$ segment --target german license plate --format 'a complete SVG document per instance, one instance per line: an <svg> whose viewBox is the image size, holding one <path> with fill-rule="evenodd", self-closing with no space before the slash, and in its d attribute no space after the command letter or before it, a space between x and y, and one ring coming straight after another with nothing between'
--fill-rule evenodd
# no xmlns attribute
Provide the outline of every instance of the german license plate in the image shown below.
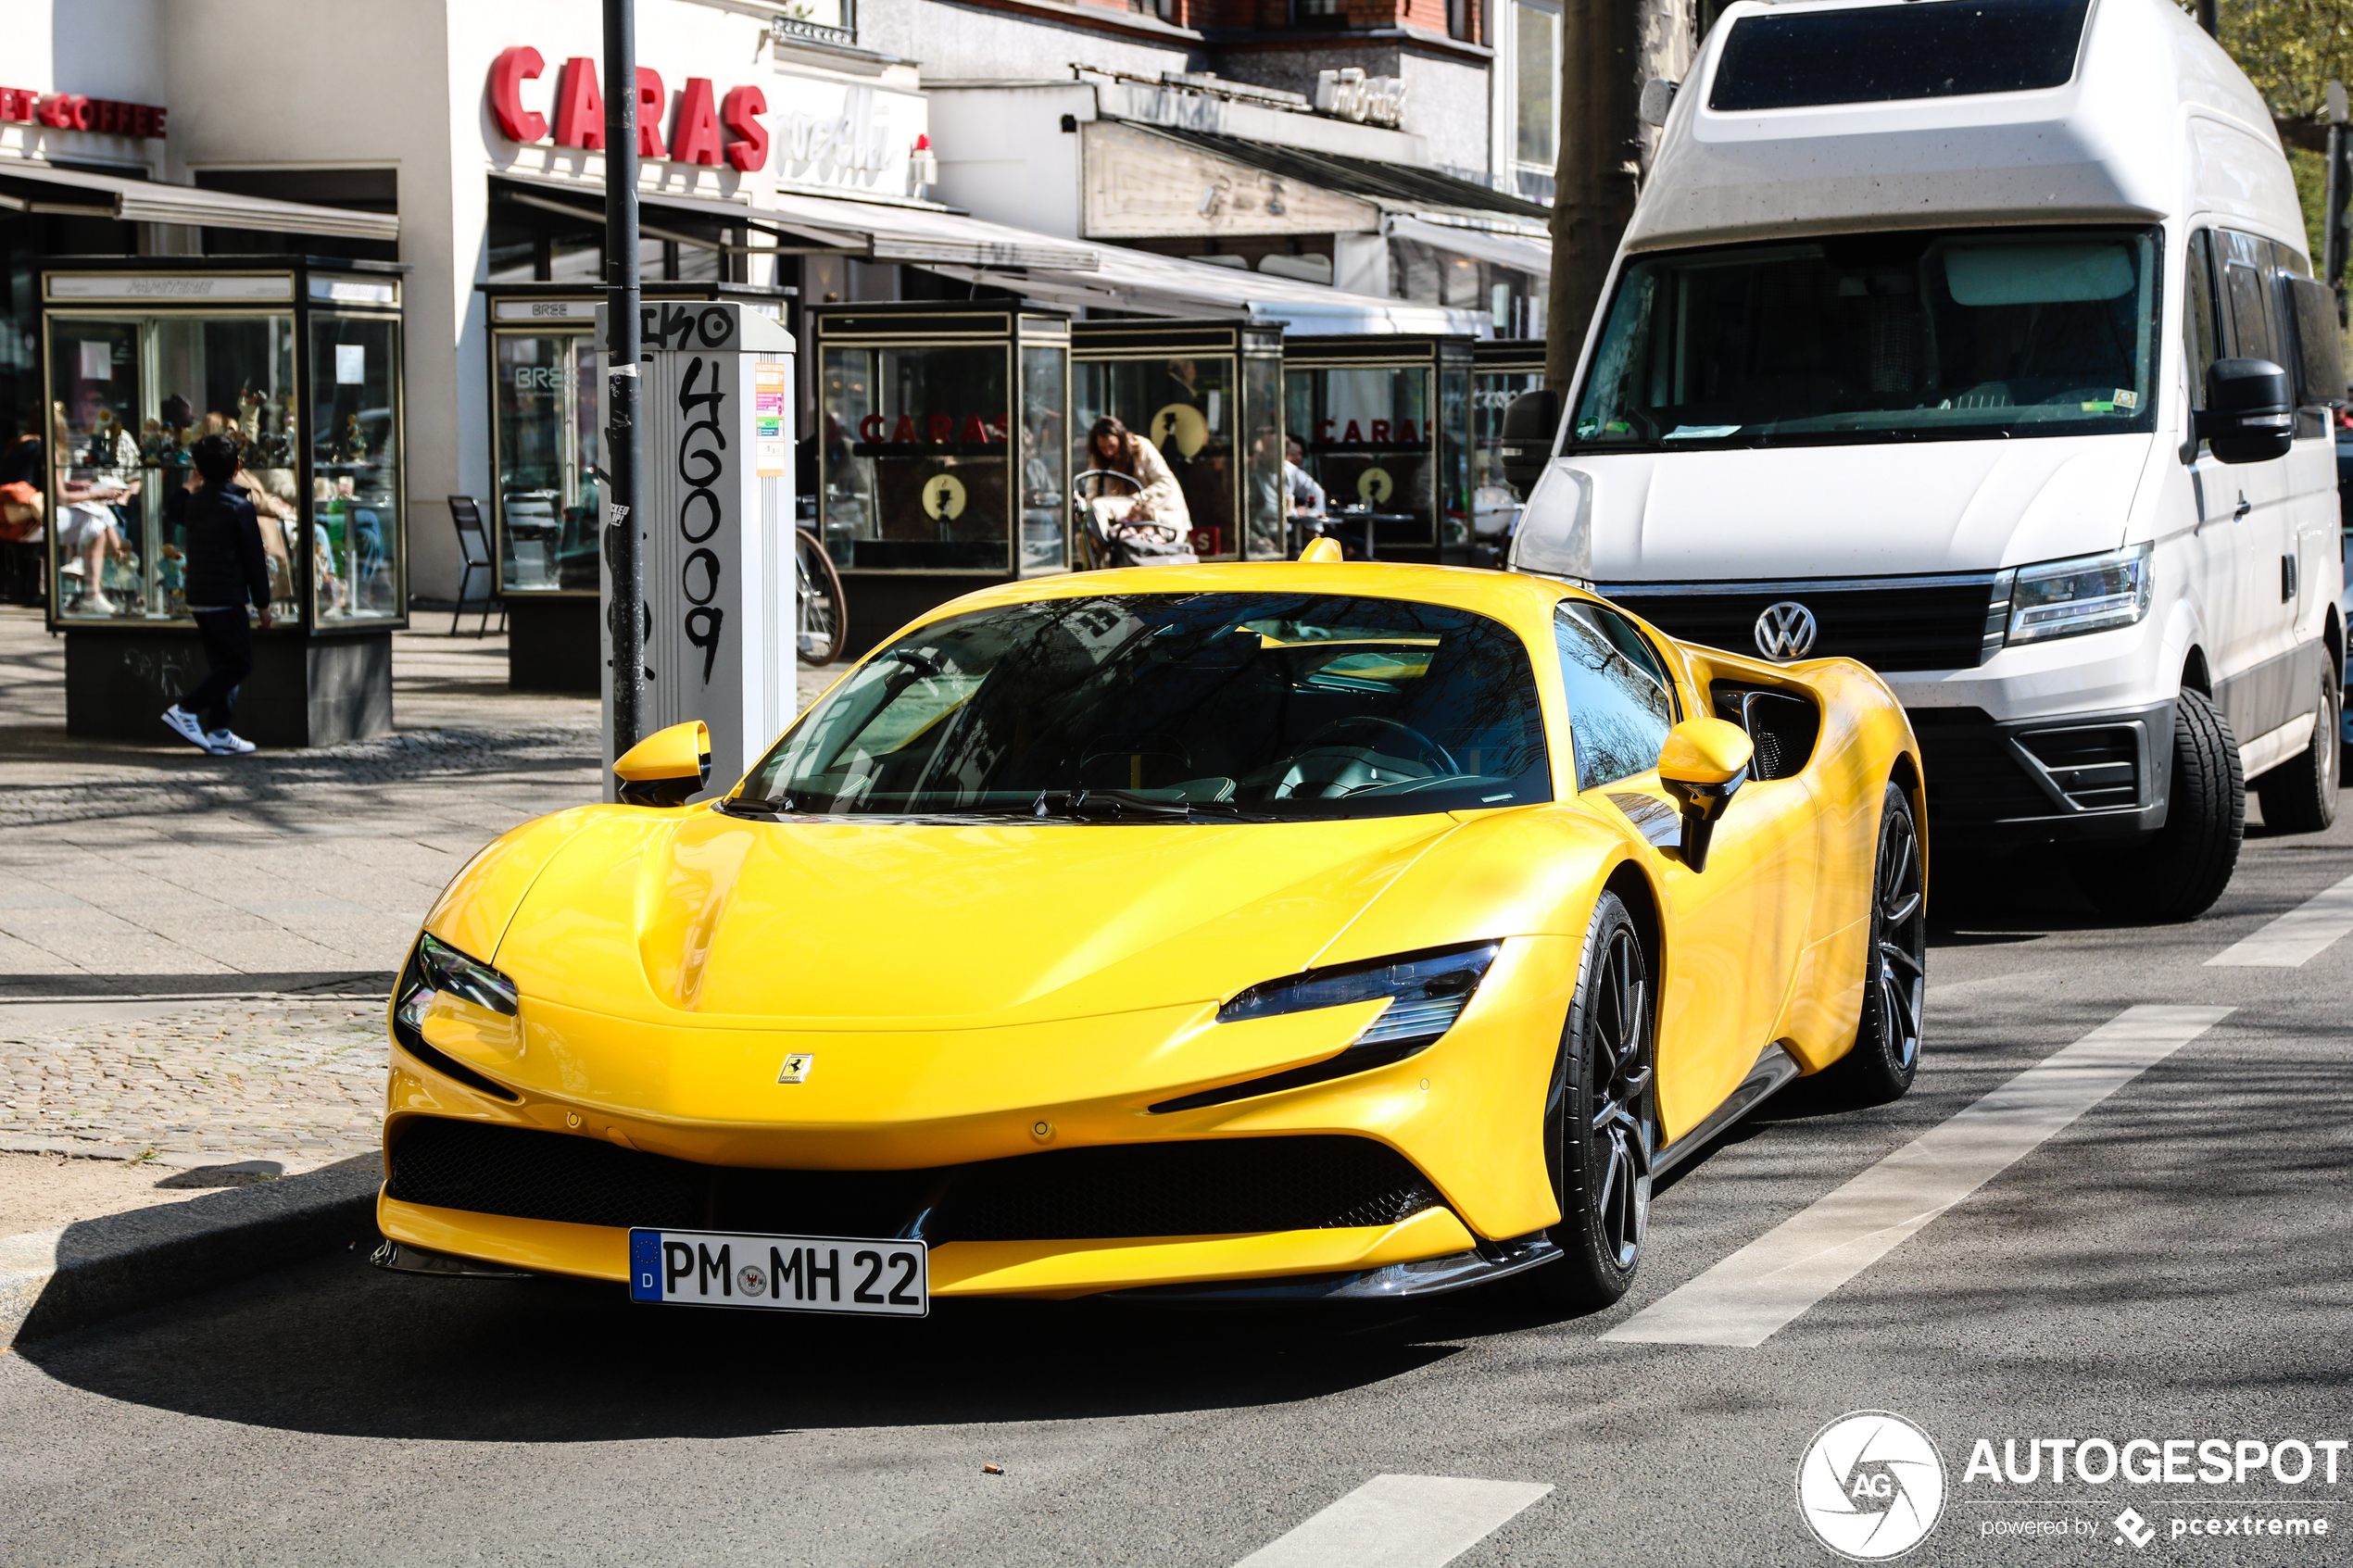
<svg viewBox="0 0 2353 1568"><path fill-rule="evenodd" d="M922 1241L634 1229L630 1233L630 1291L635 1300L668 1304L923 1317L928 1312L927 1252Z"/></svg>

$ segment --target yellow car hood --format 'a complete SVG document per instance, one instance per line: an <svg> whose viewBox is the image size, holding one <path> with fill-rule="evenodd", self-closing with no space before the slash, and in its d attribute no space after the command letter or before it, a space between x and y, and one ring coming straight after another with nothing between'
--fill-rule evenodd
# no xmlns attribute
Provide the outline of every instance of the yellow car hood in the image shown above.
<svg viewBox="0 0 2353 1568"><path fill-rule="evenodd" d="M592 812L524 895L492 959L524 996L624 1018L771 1029L949 1029L1047 1022L1206 1001L1308 966L1388 884L1457 826L1447 815L1274 823L1086 824L759 822L706 810L677 813L616 808Z"/></svg>

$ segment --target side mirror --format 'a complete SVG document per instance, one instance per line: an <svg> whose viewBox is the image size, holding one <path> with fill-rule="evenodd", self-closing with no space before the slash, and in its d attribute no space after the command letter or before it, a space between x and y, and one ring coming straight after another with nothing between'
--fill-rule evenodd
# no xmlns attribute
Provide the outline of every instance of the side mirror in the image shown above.
<svg viewBox="0 0 2353 1568"><path fill-rule="evenodd" d="M1714 828L1736 791L1747 781L1754 749L1751 737L1737 725L1716 718L1692 718L1674 726L1663 746L1656 769L1663 787L1679 802L1681 809L1683 859L1692 872L1704 872Z"/></svg>
<svg viewBox="0 0 2353 1568"><path fill-rule="evenodd" d="M1508 404L1504 414L1497 452L1506 480L1526 499L1549 463L1562 416L1562 399L1558 389L1543 388L1520 395Z"/></svg>
<svg viewBox="0 0 2353 1568"><path fill-rule="evenodd" d="M620 801L635 807L681 808L707 783L711 765L711 746L708 726L698 721L673 725L646 737L614 762Z"/></svg>
<svg viewBox="0 0 2353 1568"><path fill-rule="evenodd" d="M1659 129L1665 125L1680 86L1678 81L1651 77L1643 82L1638 100L1637 117L1642 124Z"/></svg>
<svg viewBox="0 0 2353 1568"><path fill-rule="evenodd" d="M2208 372L2205 407L2195 414L2195 434L2208 443L2214 457L2224 464L2265 461L2286 456L2293 442L2294 391L2287 370L2271 361L2249 358L2227 358L2215 360Z"/></svg>

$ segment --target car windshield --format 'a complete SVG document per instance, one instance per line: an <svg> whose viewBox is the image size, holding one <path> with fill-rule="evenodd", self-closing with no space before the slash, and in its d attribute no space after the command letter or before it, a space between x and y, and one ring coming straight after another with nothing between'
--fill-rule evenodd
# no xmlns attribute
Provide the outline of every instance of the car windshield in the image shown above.
<svg viewBox="0 0 2353 1568"><path fill-rule="evenodd" d="M1870 234L1664 253L1628 260L1568 433L1570 451L1832 445L1859 442L2100 433L2153 429L2158 286L2156 231L2002 231Z"/></svg>
<svg viewBox="0 0 2353 1568"><path fill-rule="evenodd" d="M1499 621L1462 610L1394 599L1301 593L1143 593L1051 598L951 616L919 629L877 653L799 721L749 777L730 809L797 814L880 816L1024 816L1096 822L1365 817L1500 807L1551 799L1552 788L1529 658L1520 639Z"/></svg>

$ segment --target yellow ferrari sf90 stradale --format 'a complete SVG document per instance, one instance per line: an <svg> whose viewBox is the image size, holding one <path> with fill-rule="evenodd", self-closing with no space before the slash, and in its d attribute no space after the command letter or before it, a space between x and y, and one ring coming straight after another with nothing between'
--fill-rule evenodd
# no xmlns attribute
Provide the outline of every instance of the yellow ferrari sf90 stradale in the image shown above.
<svg viewBox="0 0 2353 1568"><path fill-rule="evenodd" d="M1902 1094L1918 1060L1924 955L1921 771L1906 717L1872 672L1843 659L1777 665L1676 643L1590 594L1529 576L1390 564L1289 562L1092 573L990 589L937 609L847 674L720 800L686 804L705 781L695 724L660 733L620 761L623 803L572 809L509 832L459 874L432 911L395 995L380 1262L433 1273L548 1273L623 1282L640 1300L920 1315L934 1297L1387 1298L1448 1291L1519 1272L1562 1304L1614 1300L1639 1266L1652 1182L1786 1080L1828 1070L1860 1101Z"/></svg>

